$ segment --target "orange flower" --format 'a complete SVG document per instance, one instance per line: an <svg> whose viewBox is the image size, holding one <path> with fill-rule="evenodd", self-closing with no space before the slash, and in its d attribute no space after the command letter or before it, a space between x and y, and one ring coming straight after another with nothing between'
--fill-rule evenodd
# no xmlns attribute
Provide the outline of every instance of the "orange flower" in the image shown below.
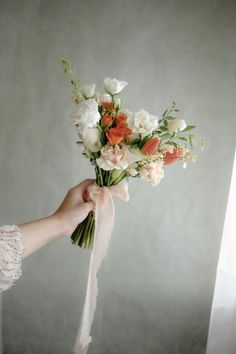
<svg viewBox="0 0 236 354"><path fill-rule="evenodd" d="M157 150L160 144L161 139L158 137L154 137L147 141L143 146L141 150L143 154L148 155L153 155Z"/></svg>
<svg viewBox="0 0 236 354"><path fill-rule="evenodd" d="M171 153L167 151L164 156L164 164L170 164L175 162L179 159L183 158L185 155L184 151L182 150L177 149L173 149L173 152Z"/></svg>
<svg viewBox="0 0 236 354"><path fill-rule="evenodd" d="M111 126L113 122L112 115L107 114L103 116L101 120L101 125L104 127L109 127Z"/></svg>
<svg viewBox="0 0 236 354"><path fill-rule="evenodd" d="M125 136L123 129L124 128L111 128L106 134L106 136L110 144L113 145L119 144L124 138Z"/></svg>
<svg viewBox="0 0 236 354"><path fill-rule="evenodd" d="M117 115L115 119L116 126L119 127L127 127L127 116L125 114L121 113Z"/></svg>
<svg viewBox="0 0 236 354"><path fill-rule="evenodd" d="M113 102L102 102L102 106L104 109L105 110L110 112L114 111L114 106Z"/></svg>
<svg viewBox="0 0 236 354"><path fill-rule="evenodd" d="M116 128L123 132L125 138L129 135L133 134L132 133L132 130L127 127L118 127Z"/></svg>

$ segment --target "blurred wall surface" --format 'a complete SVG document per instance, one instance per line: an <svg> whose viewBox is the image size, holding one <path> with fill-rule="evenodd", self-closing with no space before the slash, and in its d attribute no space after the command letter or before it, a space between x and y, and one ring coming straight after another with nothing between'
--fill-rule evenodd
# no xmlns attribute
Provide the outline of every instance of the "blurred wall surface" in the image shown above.
<svg viewBox="0 0 236 354"><path fill-rule="evenodd" d="M70 100L70 87L58 60L63 57L70 59L77 68L81 83L96 82L101 90L104 76L113 77L130 82L122 94L123 105L134 111L143 108L152 114L161 115L174 99L181 111L181 117L198 126L198 133L209 139L209 146L203 153L199 148L197 162L189 164L185 171L180 164L165 168L165 177L157 188L135 179L129 182L130 202L126 203L116 200L116 218L109 250L98 275L99 285L98 303L92 330L93 341L88 354L201 354L205 352L210 312L234 152L236 127L235 109L236 59L236 1L206 0L112 0L108 1L76 0L0 0L0 196L0 224L16 224L45 216L53 212L69 188L85 178L94 176L93 169L81 154L71 116L74 108ZM3 293L2 316L4 345L6 354L71 354L83 306L90 253L72 246L69 238L62 238L49 244L23 261L23 275L10 290Z"/></svg>

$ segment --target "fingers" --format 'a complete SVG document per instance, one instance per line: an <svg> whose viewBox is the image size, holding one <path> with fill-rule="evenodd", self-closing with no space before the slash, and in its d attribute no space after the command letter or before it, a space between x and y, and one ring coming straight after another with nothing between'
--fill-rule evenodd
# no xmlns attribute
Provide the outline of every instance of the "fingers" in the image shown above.
<svg viewBox="0 0 236 354"><path fill-rule="evenodd" d="M90 185L94 183L95 181L95 179L85 179L84 181L80 183L76 186L73 188L77 189L77 188L83 191Z"/></svg>
<svg viewBox="0 0 236 354"><path fill-rule="evenodd" d="M95 180L93 179L87 179L85 180L69 190L73 193L72 194L76 199L78 203L85 202L89 201L88 200L88 196L86 190L91 184L95 183Z"/></svg>

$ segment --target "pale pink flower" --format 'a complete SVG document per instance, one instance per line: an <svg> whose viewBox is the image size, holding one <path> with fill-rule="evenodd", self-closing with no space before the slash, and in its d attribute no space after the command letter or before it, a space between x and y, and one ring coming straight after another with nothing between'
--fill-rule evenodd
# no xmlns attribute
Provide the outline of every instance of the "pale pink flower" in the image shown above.
<svg viewBox="0 0 236 354"><path fill-rule="evenodd" d="M139 174L145 181L149 182L153 185L157 185L164 176L164 171L162 168L163 163L161 162L150 162L142 167L139 172Z"/></svg>
<svg viewBox="0 0 236 354"><path fill-rule="evenodd" d="M126 157L126 153L125 149L124 149L118 145L112 146L108 144L101 149L101 155L96 161L98 166L104 170L121 169L126 169L128 166L128 162Z"/></svg>

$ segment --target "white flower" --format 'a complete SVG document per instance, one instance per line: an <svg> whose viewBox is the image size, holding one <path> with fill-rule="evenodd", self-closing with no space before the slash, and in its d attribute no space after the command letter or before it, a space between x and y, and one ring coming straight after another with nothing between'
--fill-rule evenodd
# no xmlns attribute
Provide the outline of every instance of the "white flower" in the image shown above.
<svg viewBox="0 0 236 354"><path fill-rule="evenodd" d="M105 78L104 81L104 85L106 92L111 93L109 94L114 95L120 93L128 84L128 83L124 81L120 81L114 78L114 79L109 78Z"/></svg>
<svg viewBox="0 0 236 354"><path fill-rule="evenodd" d="M87 84L89 85L85 85L79 88L80 92L84 95L84 97L88 99L88 98L92 98L93 97L95 93L95 89L96 85L94 84Z"/></svg>
<svg viewBox="0 0 236 354"><path fill-rule="evenodd" d="M98 104L95 99L91 99L85 100L79 103L78 106L78 111L75 115L75 123L79 128L83 130L84 129L91 128L95 127L97 123L100 119L100 115L98 111Z"/></svg>
<svg viewBox="0 0 236 354"><path fill-rule="evenodd" d="M102 104L103 102L110 103L112 102L112 96L109 94L99 94L98 99L99 104Z"/></svg>
<svg viewBox="0 0 236 354"><path fill-rule="evenodd" d="M115 96L113 100L115 108L116 107L120 107L121 105L121 101L120 97Z"/></svg>
<svg viewBox="0 0 236 354"><path fill-rule="evenodd" d="M164 171L162 168L163 163L161 162L150 162L142 167L139 172L139 174L145 181L149 182L153 185L157 185L164 176Z"/></svg>
<svg viewBox="0 0 236 354"><path fill-rule="evenodd" d="M78 132L79 136L81 139L83 143L86 148L87 149L92 152L96 152L100 150L101 148L100 136L99 132L97 128L93 128L81 129L79 127Z"/></svg>
<svg viewBox="0 0 236 354"><path fill-rule="evenodd" d="M128 169L127 169L129 174L133 177L137 176L138 172L134 167L130 166L129 165Z"/></svg>
<svg viewBox="0 0 236 354"><path fill-rule="evenodd" d="M127 120L129 128L131 128L135 134L136 133L141 134L142 139L143 138L153 132L158 126L158 118L155 116L151 115L147 112L145 110L141 109L140 111L133 115L134 114L129 114L128 116L128 120Z"/></svg>
<svg viewBox="0 0 236 354"><path fill-rule="evenodd" d="M178 133L176 132L181 131L185 129L187 125L186 126L185 120L177 118L174 119L169 121L168 124L168 132L171 136L174 133Z"/></svg>
<svg viewBox="0 0 236 354"><path fill-rule="evenodd" d="M187 167L187 163L185 159L183 163L183 168L186 169Z"/></svg>
<svg viewBox="0 0 236 354"><path fill-rule="evenodd" d="M163 151L167 151L171 153L173 153L174 147L173 145L167 143L162 145L161 146L161 150Z"/></svg>
<svg viewBox="0 0 236 354"><path fill-rule="evenodd" d="M104 170L121 169L126 169L128 166L128 162L126 158L125 150L117 145L113 146L109 145L105 145L101 150L101 156L96 161L98 166Z"/></svg>
<svg viewBox="0 0 236 354"><path fill-rule="evenodd" d="M146 160L147 156L141 153L140 149L129 147L124 146L126 157L129 164L130 165L136 162Z"/></svg>

